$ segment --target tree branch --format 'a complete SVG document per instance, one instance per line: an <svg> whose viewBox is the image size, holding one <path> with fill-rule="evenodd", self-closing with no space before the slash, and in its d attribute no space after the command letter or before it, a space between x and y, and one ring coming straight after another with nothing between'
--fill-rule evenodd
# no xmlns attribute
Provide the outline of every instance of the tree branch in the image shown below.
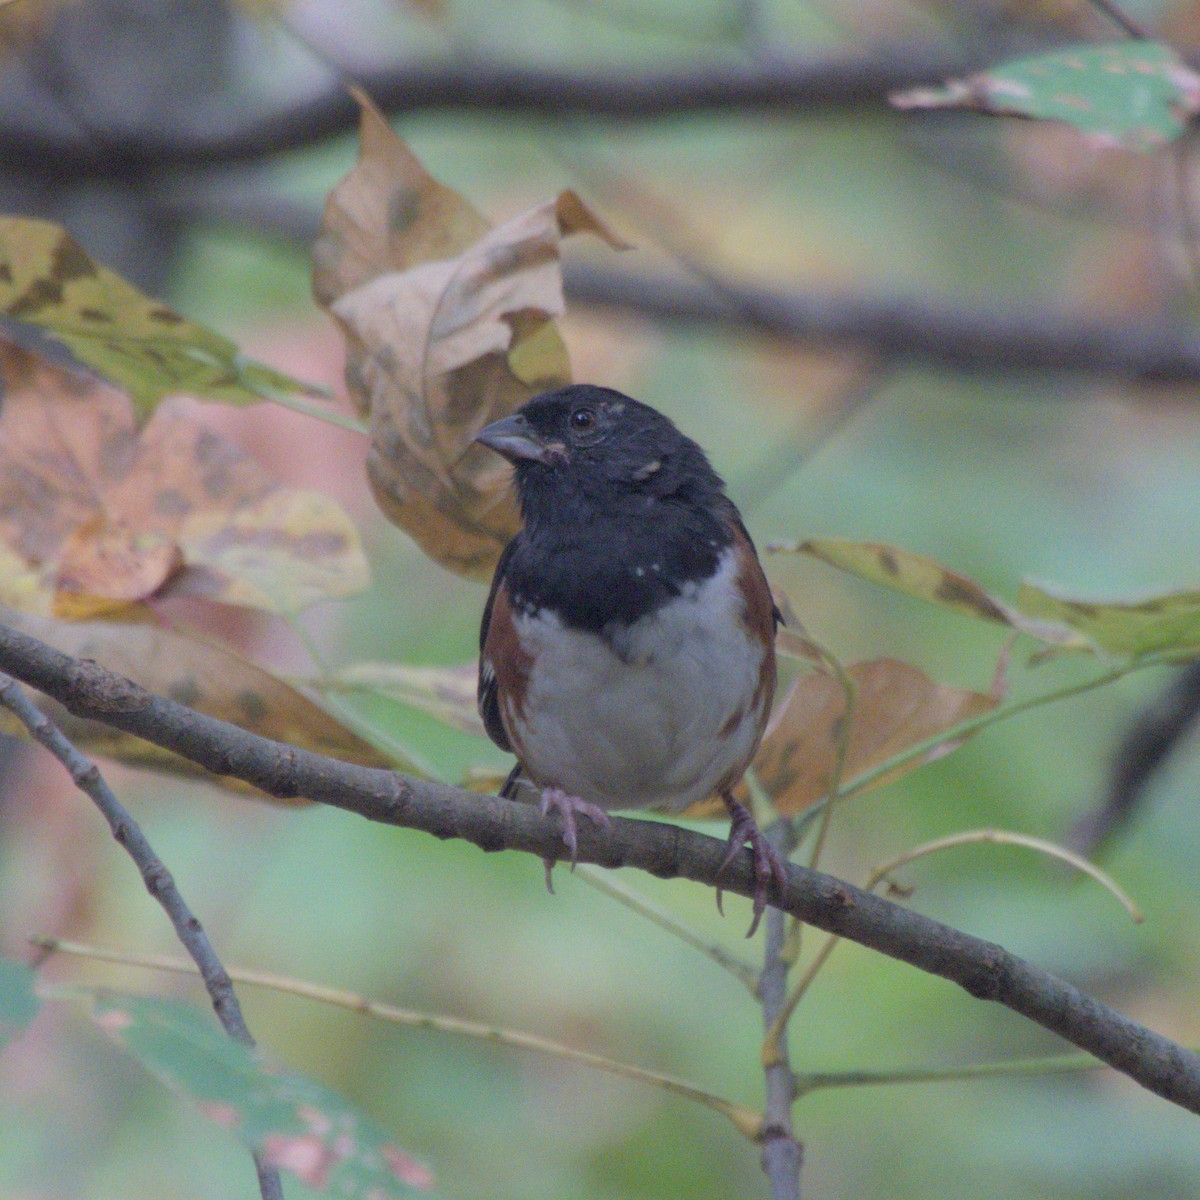
<svg viewBox="0 0 1200 1200"><path fill-rule="evenodd" d="M487 852L512 849L555 860L565 857L558 820L541 817L533 806L470 793L454 787L347 764L248 733L153 694L87 660L77 660L8 627L0 626L0 668L52 697L78 717L97 720L171 750L219 774L240 778L279 798L302 796L385 823L422 830L440 838L464 838ZM1090 1053L1167 1100L1200 1115L1200 1056L1130 1019L1064 981L991 943L971 936L822 873L792 863L787 887L776 906L805 922L956 983L977 998L996 1001ZM718 880L726 891L752 896L755 881L751 854L746 850L721 874L724 842L667 823L614 818L606 831L584 824L579 834L578 860L609 868L634 867L663 878L687 878L714 888Z"/></svg>
<svg viewBox="0 0 1200 1200"><path fill-rule="evenodd" d="M394 65L361 73L355 81L391 116L427 111L496 113L552 119L654 120L693 114L811 113L827 109L876 106L885 111L888 92L956 75L977 65L929 44L889 46L887 53L665 66L642 63L636 71L571 70L483 60ZM45 179L118 178L182 168L245 162L299 149L358 128L359 112L341 80L322 91L268 108L235 109L220 95L194 113L186 125L167 127L153 121L137 131L96 128L96 140L64 126L60 112L39 113L36 91L25 90L22 105L0 109L0 156L9 172L20 170Z"/></svg>
<svg viewBox="0 0 1200 1200"><path fill-rule="evenodd" d="M232 1040L253 1049L256 1043L245 1021L231 980L199 921L184 900L169 870L157 855L138 824L119 801L93 762L80 752L28 698L12 677L0 672L0 704L11 711L35 739L51 753L69 773L74 784L94 802L108 822L115 840L124 848L138 868L148 893L164 909L179 939L199 971L219 1022ZM263 1200L283 1200L282 1186L278 1171L258 1153L253 1155Z"/></svg>

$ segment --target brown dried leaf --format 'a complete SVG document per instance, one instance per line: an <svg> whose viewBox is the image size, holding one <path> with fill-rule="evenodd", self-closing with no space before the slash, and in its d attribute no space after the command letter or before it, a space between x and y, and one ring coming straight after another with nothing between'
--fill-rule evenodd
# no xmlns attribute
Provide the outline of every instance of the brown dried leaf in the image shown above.
<svg viewBox="0 0 1200 1200"><path fill-rule="evenodd" d="M377 501L390 520L404 528L430 556L454 571L484 579L519 524L507 464L471 440L484 425L515 410L538 391L570 381L568 356L551 319L565 311L558 253L563 236L591 231L615 246L623 245L574 193L567 192L492 230L462 198L430 177L365 97L357 95L363 110L359 162L331 195L314 255L314 293L340 324L347 341L347 383L356 403L369 420L372 439L367 470Z"/></svg>
<svg viewBox="0 0 1200 1200"><path fill-rule="evenodd" d="M846 671L857 687L846 761L841 775L844 782L964 720L996 707L997 696L937 684L909 664L886 658L853 664ZM753 765L759 781L783 815L801 812L827 794L838 751L841 724L845 716L845 692L836 677L821 672L800 675L776 710ZM937 751L903 764L870 783L870 788L880 787L957 747L956 743L939 746Z"/></svg>
<svg viewBox="0 0 1200 1200"><path fill-rule="evenodd" d="M328 196L318 239L313 247L313 289L318 303L327 308L343 295L384 273L403 271L423 261L453 258L486 233L490 225L456 192L431 177L367 96L351 89L361 109L359 157L356 165Z"/></svg>
<svg viewBox="0 0 1200 1200"><path fill-rule="evenodd" d="M54 615L65 620L85 620L119 613L121 609L153 595L184 566L180 547L162 531L138 531L121 521L114 522L99 514L71 531L59 554L56 587L52 605Z"/></svg>
<svg viewBox="0 0 1200 1200"><path fill-rule="evenodd" d="M105 622L65 623L0 608L2 622L42 640L75 657L90 659L148 689L207 715L287 744L365 766L391 767L392 761L341 723L302 692L232 652L206 641L145 624ZM161 748L97 722L80 720L49 700L44 702L47 712L83 750L130 764L178 775L214 778L193 764ZM18 736L22 732L11 717L0 710L0 732ZM222 778L223 785L239 791L254 791L238 781Z"/></svg>
<svg viewBox="0 0 1200 1200"><path fill-rule="evenodd" d="M321 494L282 487L241 449L204 427L178 399L162 403L139 434L128 398L101 384L83 380L0 345L0 367L4 380L4 404L0 414L0 545L13 570L0 585L0 600L29 611L79 620L120 611L123 607L168 592L290 613L314 601L351 595L366 585L367 567L353 524L336 504Z"/></svg>

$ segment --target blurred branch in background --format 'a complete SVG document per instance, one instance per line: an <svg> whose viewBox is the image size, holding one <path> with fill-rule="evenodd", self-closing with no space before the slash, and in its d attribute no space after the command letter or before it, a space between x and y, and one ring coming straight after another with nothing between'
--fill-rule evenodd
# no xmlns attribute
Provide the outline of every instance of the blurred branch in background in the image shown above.
<svg viewBox="0 0 1200 1200"><path fill-rule="evenodd" d="M1200 714L1200 663L1185 666L1167 688L1134 720L1114 752L1106 794L1102 801L1075 822L1069 836L1069 844L1090 856L1103 848L1126 827L1145 803L1148 790L1170 756L1192 731Z"/></svg>
<svg viewBox="0 0 1200 1200"><path fill-rule="evenodd" d="M959 55L931 45L889 46L885 52L693 66L643 66L636 72L560 68L479 60L397 64L354 71L353 81L392 117L430 111L563 119L579 117L645 121L699 114L815 114L831 109L877 108L884 112L889 91L974 68ZM38 73L23 79L21 108L0 108L0 154L9 170L21 169L43 180L124 178L190 167L209 167L254 161L306 147L356 129L359 111L347 92L348 77L282 103L246 106L215 90L185 112L143 109L141 126L92 119L85 130L65 120Z"/></svg>
<svg viewBox="0 0 1200 1200"><path fill-rule="evenodd" d="M137 177L58 170L59 153L106 161L126 139L138 140L149 124L170 127L223 91L230 81L230 51L235 18L223 0L175 0L151 5L132 0L102 0L31 17L46 26L34 40L10 49L0 61L0 134L8 148L0 150L0 210L50 217L66 225L117 271L157 294L166 290L186 224L157 208Z"/></svg>
<svg viewBox="0 0 1200 1200"><path fill-rule="evenodd" d="M870 351L879 365L914 365L975 373L1067 372L1153 383L1200 382L1200 337L1190 322L1171 320L1099 320L1088 313L994 297L962 298L803 291L721 277L718 289L679 274L569 261L563 264L564 291L572 304L640 317L669 327L696 328L731 334L752 333L788 340L808 348L854 348ZM314 211L279 196L238 188L220 196L207 190L187 198L169 190L157 200L168 213L235 226L307 245L316 234L319 218Z"/></svg>

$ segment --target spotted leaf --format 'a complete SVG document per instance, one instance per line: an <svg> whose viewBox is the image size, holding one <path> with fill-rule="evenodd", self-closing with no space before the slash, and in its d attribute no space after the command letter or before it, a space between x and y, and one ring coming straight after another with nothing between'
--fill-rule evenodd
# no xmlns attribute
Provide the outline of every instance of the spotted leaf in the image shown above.
<svg viewBox="0 0 1200 1200"><path fill-rule="evenodd" d="M1200 591L1190 590L1161 593L1128 600L1103 600L1069 596L1056 589L1024 582L1018 593L1018 603L1024 612L1068 625L1089 642L1111 654L1134 655L1166 652L1189 658L1200 655Z"/></svg>
<svg viewBox="0 0 1200 1200"><path fill-rule="evenodd" d="M333 1195L374 1200L429 1195L434 1181L430 1170L398 1146L386 1131L319 1082L277 1067L224 1035L212 1019L176 1002L98 991L91 993L90 1015L105 1032L131 1052L145 1068L277 1169L290 1174L311 1189Z"/></svg>
<svg viewBox="0 0 1200 1200"><path fill-rule="evenodd" d="M772 551L804 553L852 574L962 615L1005 625L1054 646L1085 648L1089 643L1057 620L1045 620L988 592L976 582L928 557L890 545L837 540L808 540L800 543L770 546Z"/></svg>
<svg viewBox="0 0 1200 1200"><path fill-rule="evenodd" d="M0 424L0 556L0 603L76 620L116 614L142 600L167 594L188 595L289 614L317 601L346 597L366 587L368 571L356 530L338 504L318 493L283 487L237 446L205 427L191 402L179 397L160 405L144 428L137 430L129 399L106 385L78 378L0 343L0 367L5 385Z"/></svg>
<svg viewBox="0 0 1200 1200"><path fill-rule="evenodd" d="M999 114L1065 122L1081 131L1093 143L1150 151L1180 136L1190 118L1200 111L1200 77L1168 46L1148 40L1128 40L1110 45L1084 46L1015 61L948 83L940 88L918 88L892 94L891 102L899 108L964 108Z"/></svg>
<svg viewBox="0 0 1200 1200"><path fill-rule="evenodd" d="M139 417L144 418L164 395L182 391L200 398L240 404L312 393L313 388L243 356L235 343L146 296L114 272L94 262L63 228L51 222L17 217L0 217L0 314L16 326L33 327L52 344L66 350L73 359L129 392Z"/></svg>

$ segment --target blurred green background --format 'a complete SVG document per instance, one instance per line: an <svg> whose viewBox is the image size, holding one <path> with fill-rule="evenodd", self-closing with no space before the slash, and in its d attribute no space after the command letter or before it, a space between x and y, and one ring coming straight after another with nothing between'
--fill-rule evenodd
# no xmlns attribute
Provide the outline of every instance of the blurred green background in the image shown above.
<svg viewBox="0 0 1200 1200"><path fill-rule="evenodd" d="M1093 151L1067 131L964 117L924 121L871 106L780 115L722 114L623 124L424 112L395 122L428 169L497 220L572 185L637 246L617 265L662 268L682 246L710 270L787 289L948 296L962 305L1049 303L1113 319L1194 318L1195 292L1173 219L1174 158ZM1197 584L1200 430L1193 388L1137 389L1077 375L963 375L931 366L893 368L852 416L837 417L869 359L855 347L812 348L737 332L688 331L575 306L563 324L579 377L620 387L663 409L710 450L759 543L813 536L886 540L936 557L1010 597L1023 576L1102 596ZM261 967L409 1006L524 1030L687 1078L751 1107L761 1104L760 1012L736 982L698 954L560 869L549 897L538 862L369 824L337 811L284 809L114 767L110 774L229 964ZM435 1169L443 1197L539 1200L765 1195L757 1151L717 1115L655 1090L516 1051L388 1026L301 1000L242 989L250 1026L272 1056L337 1088ZM284 91L325 68L315 49L334 41L421 61L488 56L629 72L670 61L685 66L926 44L996 57L1060 41L1114 36L1086 4L739 3L732 0L525 0L402 5L313 1L237 11L232 57L245 91ZM805 1197L871 1200L1164 1200L1200 1194L1200 1123L1110 1072L1074 1076L820 1091L797 1106ZM1148 915L1134 928L1109 896L1014 848L961 849L905 870L913 907L1028 957L1184 1044L1200 1044L1195 745L1177 754L1106 863ZM252 1195L247 1155L93 1032L51 1012L0 1058L0 1195L30 1200ZM843 808L824 865L857 882L879 861L929 838L985 824L1055 838L1100 795L1117 737L1168 678L1149 673L993 728L948 759ZM376 577L369 595L305 615L306 632L333 666L368 659L454 664L472 657L483 590L443 573L375 513L360 474L365 442L286 412L211 413L282 476L336 493L360 521ZM36 754L21 754L0 804L0 949L25 958L28 933L47 933L134 950L175 952L170 930L94 811ZM799 1071L961 1064L1065 1049L1043 1031L919 972L849 945L836 954L793 1020L793 1063ZM306 245L223 211L218 198L182 231L162 286L172 303L290 373L340 388L339 339L309 299ZM888 653L946 682L986 689L1003 636L794 559L774 557L767 568L815 636L846 660ZM354 159L350 135L255 168L249 183L290 212L312 212ZM505 766L492 746L380 701L359 712L456 781L473 765ZM623 880L740 955L748 911L734 899L722 921L706 889L635 876ZM301 671L312 667L293 634L260 621L230 621L223 631L266 665ZM206 1001L190 981L60 960L45 973ZM1194 3L1129 5L1179 42L1200 16ZM1027 670L1016 662L1018 691L1047 689L1088 673L1072 661ZM822 422L836 427L810 455L792 451ZM579 244L571 261L602 253Z"/></svg>

